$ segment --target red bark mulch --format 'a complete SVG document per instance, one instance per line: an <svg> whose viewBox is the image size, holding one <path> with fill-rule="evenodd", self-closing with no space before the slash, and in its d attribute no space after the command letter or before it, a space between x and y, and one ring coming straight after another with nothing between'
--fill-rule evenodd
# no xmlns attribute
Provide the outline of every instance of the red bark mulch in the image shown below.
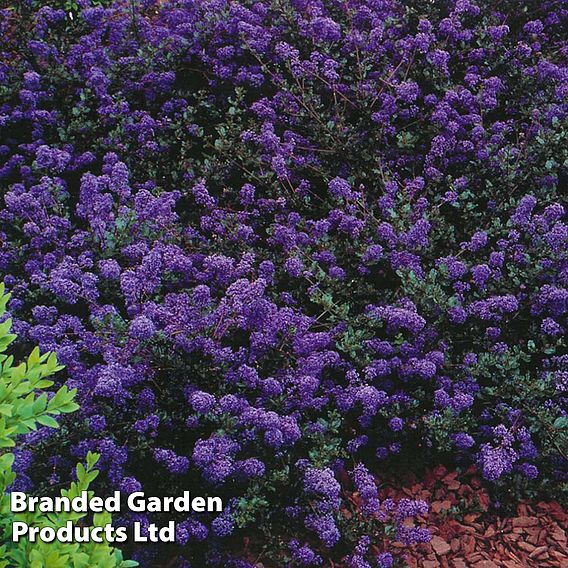
<svg viewBox="0 0 568 568"><path fill-rule="evenodd" d="M390 485L384 486L381 496L397 499L404 497L424 499L430 504L430 512L423 521L433 535L431 543L397 548L401 556L411 568L494 568L498 567L513 568L549 567L568 568L568 547L567 543L568 513L557 502L519 503L514 517L502 518L489 511L490 499L487 493L482 487L477 473L472 469L458 477L457 472L449 472L441 466L429 472L420 482L415 479L401 487Z"/></svg>

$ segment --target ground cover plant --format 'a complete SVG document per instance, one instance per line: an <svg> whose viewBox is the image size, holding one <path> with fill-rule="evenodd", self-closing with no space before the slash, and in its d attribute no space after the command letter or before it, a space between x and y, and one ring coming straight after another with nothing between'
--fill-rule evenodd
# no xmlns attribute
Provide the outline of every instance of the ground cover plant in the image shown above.
<svg viewBox="0 0 568 568"><path fill-rule="evenodd" d="M100 454L96 490L171 494L189 488L197 495L221 495L228 505L222 515L180 517L176 545L128 551L145 566L178 558L180 566L251 566L249 552L268 566L390 566L394 562L385 541L419 542L429 538L421 523L409 523L428 509L423 501L379 501L375 477L383 471L418 471L424 466L477 467L499 502L540 495L566 500L568 467L568 356L565 337L568 303L566 199L568 194L568 7L564 1L455 2L382 0L206 0L48 1L5 2L0 16L0 179L3 200L0 215L0 273L12 296L8 308L22 352L37 344L65 365L59 380L77 391L80 417L63 421L59 431L46 427L21 438L14 465L21 489L46 491L68 480L74 465L91 451ZM151 522L143 517L114 519L119 523ZM357 506L345 496L357 492Z"/></svg>

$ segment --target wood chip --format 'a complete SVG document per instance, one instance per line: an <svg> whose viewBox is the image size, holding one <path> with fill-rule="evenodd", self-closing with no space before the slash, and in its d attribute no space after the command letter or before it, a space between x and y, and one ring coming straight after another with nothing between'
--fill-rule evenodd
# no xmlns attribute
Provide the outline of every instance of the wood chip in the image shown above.
<svg viewBox="0 0 568 568"><path fill-rule="evenodd" d="M440 501L435 501L430 504L430 511L435 514L437 514L441 512L442 508L442 502Z"/></svg>
<svg viewBox="0 0 568 568"><path fill-rule="evenodd" d="M529 543L523 541L519 541L521 542L518 542L518 547L523 550L530 553L531 552L536 549L535 548L535 547Z"/></svg>
<svg viewBox="0 0 568 568"><path fill-rule="evenodd" d="M556 526L550 534L551 537L555 540L564 544L566 544L567 539L566 534L566 532L562 529L560 527Z"/></svg>
<svg viewBox="0 0 568 568"><path fill-rule="evenodd" d="M438 536L434 536L430 543L435 552L438 556L442 556L448 554L451 550L450 544Z"/></svg>
<svg viewBox="0 0 568 568"><path fill-rule="evenodd" d="M538 518L536 517L532 517L522 516L520 517L514 518L512 522L514 528L515 527L530 527L534 526L538 524Z"/></svg>
<svg viewBox="0 0 568 568"><path fill-rule="evenodd" d="M473 564L473 568L498 568L498 565L493 562L494 561L488 560L483 560Z"/></svg>
<svg viewBox="0 0 568 568"><path fill-rule="evenodd" d="M548 547L546 546L541 546L539 547L538 547L533 551L529 554L529 558L533 558L544 559L549 557L548 551Z"/></svg>

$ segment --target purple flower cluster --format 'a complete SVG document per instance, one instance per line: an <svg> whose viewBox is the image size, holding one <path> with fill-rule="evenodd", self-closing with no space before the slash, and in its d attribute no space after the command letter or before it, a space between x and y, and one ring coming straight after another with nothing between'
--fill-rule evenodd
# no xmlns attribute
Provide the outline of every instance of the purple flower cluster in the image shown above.
<svg viewBox="0 0 568 568"><path fill-rule="evenodd" d="M345 484L355 483L365 518L394 519L400 541L424 541L428 534L401 521L425 513L425 503L380 503L372 473L407 458L425 464L450 456L461 465L477 464L488 481L558 491L568 476L566 451L568 415L568 268L565 252L568 242L568 97L568 6L556 1L483 3L471 1L290 0L280 4L263 0L81 1L69 12L53 8L54 1L18 2L0 11L0 273L12 295L8 308L20 341L58 352L69 388L78 388L81 417L65 424L65 441L45 428L26 436L17 463L26 486L69 475L71 464L90 450L100 452L101 482L107 490L159 492L164 487L237 499L225 516L180 519L178 534L184 557L196 565L231 566L224 542L249 530L279 544L278 558L291 557L295 565L316 566L343 555L353 566L392 565L390 554L370 559L372 534L363 534L342 516ZM150 565L161 553L147 549L142 555Z"/></svg>

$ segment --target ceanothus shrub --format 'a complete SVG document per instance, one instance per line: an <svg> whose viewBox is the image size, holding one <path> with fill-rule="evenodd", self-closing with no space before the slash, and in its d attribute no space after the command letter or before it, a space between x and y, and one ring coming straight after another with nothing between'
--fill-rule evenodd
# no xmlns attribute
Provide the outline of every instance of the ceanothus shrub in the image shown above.
<svg viewBox="0 0 568 568"><path fill-rule="evenodd" d="M315 565L343 557L354 566L390 566L392 558L372 545L383 532L406 543L428 538L418 525L410 530L402 520L424 514L425 503L380 503L372 474L430 464L476 465L495 491L565 495L568 369L565 335L568 305L566 198L567 178L568 13L563 3L509 0L501 3L298 0L278 1L179 0L99 3L80 0L68 15L59 2L24 1L2 11L0 116L3 206L0 216L0 271L13 295L9 307L21 344L37 343L65 363L67 386L78 389L82 418L69 423L65 440L41 429L24 440L34 453L35 483L58 483L89 450L100 454L101 490L172 492L189 487L197 494L219 494L228 505L222 516L179 518L177 554L199 565L228 565L245 535L276 565ZM364 501L360 511L346 518L344 492L356 490ZM171 552L147 549L138 556L148 562Z"/></svg>

